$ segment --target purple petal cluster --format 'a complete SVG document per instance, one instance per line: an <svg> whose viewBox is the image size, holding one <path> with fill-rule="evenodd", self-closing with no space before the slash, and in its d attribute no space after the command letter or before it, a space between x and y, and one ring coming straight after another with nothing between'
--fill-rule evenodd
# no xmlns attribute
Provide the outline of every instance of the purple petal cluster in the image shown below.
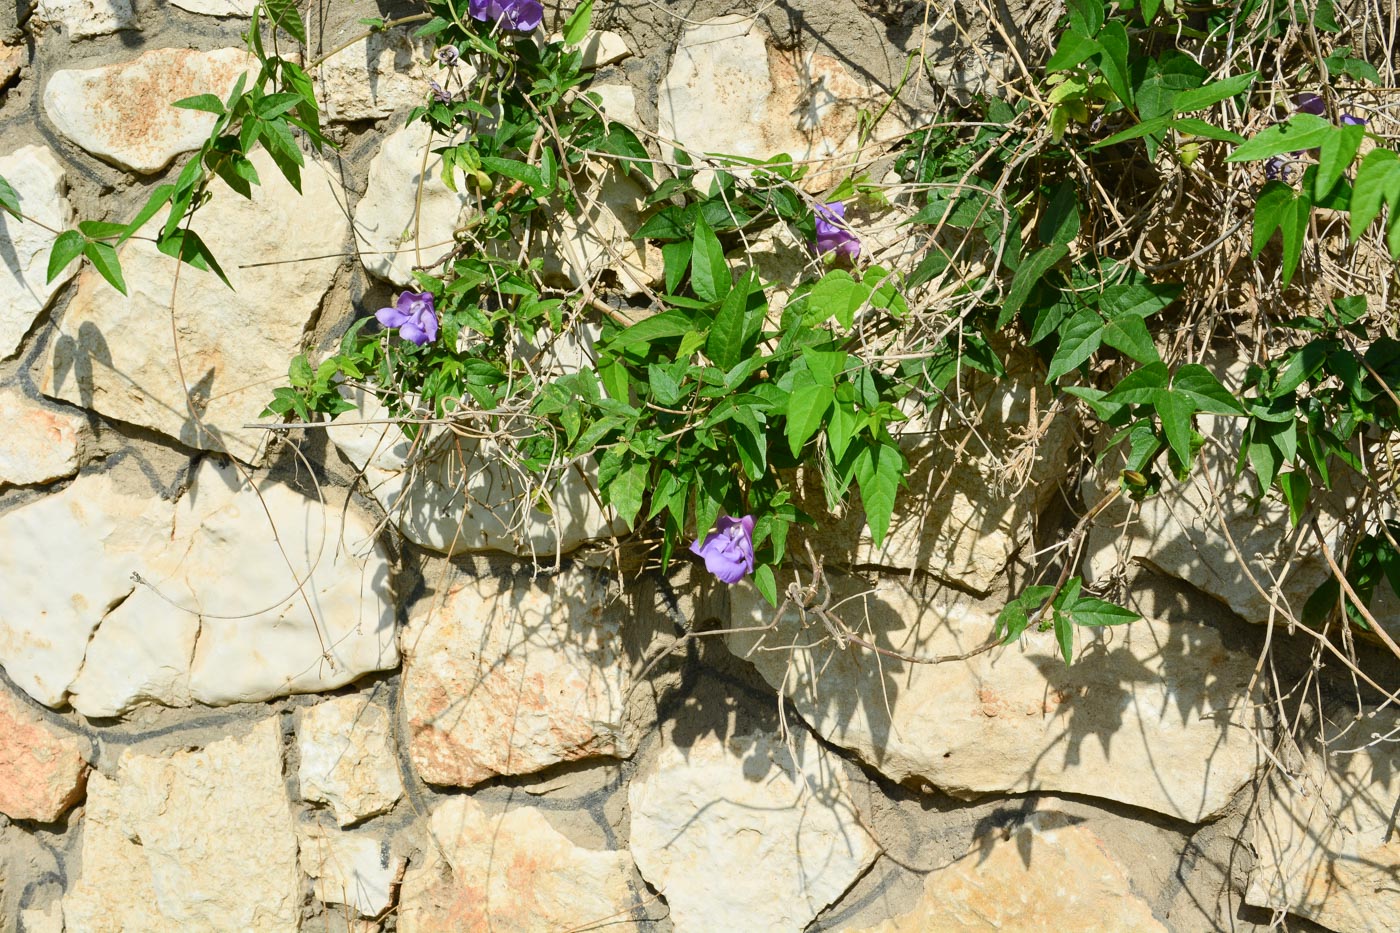
<svg viewBox="0 0 1400 933"><path fill-rule="evenodd" d="M540 0L469 0L468 14L479 21L497 23L502 29L520 32L531 32L540 26L543 16L543 8Z"/></svg>
<svg viewBox="0 0 1400 933"><path fill-rule="evenodd" d="M1297 94L1293 99L1295 112L1321 116L1325 115L1326 108L1324 100L1320 95L1309 92ZM1340 124L1345 125L1366 125L1367 120L1349 113L1343 113L1340 118Z"/></svg>
<svg viewBox="0 0 1400 933"><path fill-rule="evenodd" d="M376 318L380 324L388 328L397 328L401 338L420 346L437 339L439 327L432 294L428 293L402 292L392 307L383 308L376 312Z"/></svg>
<svg viewBox="0 0 1400 933"><path fill-rule="evenodd" d="M752 573L755 567L755 556L752 539L755 520L751 514L738 519L723 516L718 518L714 530L702 542L698 540L692 544L690 550L705 560L707 570L724 583L731 584L738 582L745 574Z"/></svg>
<svg viewBox="0 0 1400 933"><path fill-rule="evenodd" d="M841 201L816 205L815 212L816 248L819 255L825 255L833 253L855 259L860 252L860 241L845 225L845 205Z"/></svg>

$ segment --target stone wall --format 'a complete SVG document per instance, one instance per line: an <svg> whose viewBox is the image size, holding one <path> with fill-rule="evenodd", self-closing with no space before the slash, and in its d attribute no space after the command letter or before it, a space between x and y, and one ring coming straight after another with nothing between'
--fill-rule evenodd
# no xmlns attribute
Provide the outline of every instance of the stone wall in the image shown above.
<svg viewBox="0 0 1400 933"><path fill-rule="evenodd" d="M236 288L174 265L138 238L123 249L129 298L110 290L90 267L44 282L54 235L79 219L125 221L209 129L205 117L167 102L229 87L249 61L240 48L252 0L43 0L0 21L0 167L32 221L0 216L0 921L2 931L318 930L1030 930L1392 929L1400 910L1399 762L1396 713L1323 678L1283 730L1262 698L1308 670L1310 644L1275 630L1245 556L1292 553L1282 513L1249 514L1228 466L1129 517L1107 508L1087 540L1090 575L1121 578L1142 622L1080 643L1067 669L1047 633L980 653L997 613L1056 524L1075 438L1067 422L1047 431L1019 487L1002 474L1015 437L1046 414L1025 378L976 394L991 444L911 444L911 492L881 550L849 518L815 542L833 565L833 597L856 596L860 630L887 653L835 646L791 612L776 619L746 583L729 590L684 565L667 577L616 573L586 545L616 528L583 486L555 485L550 510L511 520L511 471L483 448L430 484L405 484L405 445L365 407L344 426L287 437L253 425L293 354L329 344L356 317L384 305L457 222L464 205L436 179L421 130L402 125L438 67L401 32L348 46L315 71L338 152L309 157L300 197L264 162L252 201L217 192L197 222ZM911 87L874 136L889 139L969 91L992 86L1008 34L1035 45L1046 12L1015 16L999 31L976 3L959 8L963 30L921 5L826 0L743 9L709 1L599 5L604 32L590 52L609 115L705 150L815 158L849 150L859 110L898 81L906 51L926 47L941 85ZM602 180L593 210L561 224L553 274L579 283L606 268L621 291L656 274L656 259L627 239L643 191ZM314 6L310 59L355 36L359 17L413 11L360 1ZM1326 564L1303 552L1284 596L1305 595ZM805 264L801 244L767 243L775 269ZM404 250L420 173L426 177L415 256ZM1233 537L1220 535L1207 506L1224 496ZM1395 690L1396 664L1376 655L1367 667ZM881 249L898 251L897 215L886 223ZM1286 735L1326 735L1331 754Z"/></svg>

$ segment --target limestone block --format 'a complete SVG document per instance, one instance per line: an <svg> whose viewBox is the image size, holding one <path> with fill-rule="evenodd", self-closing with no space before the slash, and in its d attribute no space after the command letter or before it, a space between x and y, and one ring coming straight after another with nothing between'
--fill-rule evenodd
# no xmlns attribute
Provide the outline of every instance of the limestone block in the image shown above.
<svg viewBox="0 0 1400 933"><path fill-rule="evenodd" d="M250 200L217 185L212 200L199 211L193 227L214 254L233 285L232 291L214 274L179 264L142 239L131 239L119 252L130 295L118 295L92 268L85 269L46 358L36 365L36 379L43 393L167 435L191 447L227 451L247 463L257 460L267 432L244 427L258 420L274 386L285 384L288 361L297 353L305 329L327 291L348 231L341 182L323 163L310 158L302 170L302 195L298 195L261 149L250 157L262 181ZM172 288L178 264L179 280L172 313ZM163 211L151 223L162 223Z"/></svg>
<svg viewBox="0 0 1400 933"><path fill-rule="evenodd" d="M1245 898L1247 903L1302 916L1339 933L1381 933L1392 928L1400 910L1400 842L1395 833L1395 804L1400 795L1400 712L1368 710L1362 719L1353 721L1351 712L1325 718L1329 739L1326 756L1317 747L1309 748L1304 767L1286 777L1276 772L1270 778L1265 801L1254 824L1253 846L1259 856Z"/></svg>
<svg viewBox="0 0 1400 933"><path fill-rule="evenodd" d="M250 17L256 4L256 0L171 0L174 6L198 14L219 17Z"/></svg>
<svg viewBox="0 0 1400 933"><path fill-rule="evenodd" d="M0 99L7 93L4 89L19 72L28 60L25 49L17 46L0 45Z"/></svg>
<svg viewBox="0 0 1400 933"><path fill-rule="evenodd" d="M90 716L117 716L143 703L222 705L265 700L286 694L330 690L370 672L397 666L386 555L373 540L373 523L341 502L313 500L265 479L254 492L233 469L205 460L177 507L167 545L150 557L142 574L145 584L106 616L87 649L87 662L71 687L73 707ZM268 523L269 512L278 523L276 540Z"/></svg>
<svg viewBox="0 0 1400 933"><path fill-rule="evenodd" d="M31 501L0 516L0 540L17 544L0 549L0 590L6 594L0 612L0 662L12 680L36 700L53 707L65 702L70 687L82 667L91 636L106 614L130 595L136 585L130 577L133 572L149 573L150 559L168 546L172 525L172 507L150 494L119 488L108 474L81 476L65 489Z"/></svg>
<svg viewBox="0 0 1400 933"><path fill-rule="evenodd" d="M848 164L858 149L860 111L880 112L888 93L859 81L838 59L816 52L797 55L774 48L752 18L730 14L685 29L658 94L659 134L696 152L730 154L763 160L784 152L799 162L813 160L813 167L802 183L808 191L819 192L835 182L839 164ZM895 106L891 108L870 136L873 143L890 140L910 130Z"/></svg>
<svg viewBox="0 0 1400 933"><path fill-rule="evenodd" d="M638 294L646 284L660 279L664 270L659 250L641 250L631 236L641 225L647 192L636 178L615 167L604 169L593 167L579 173L575 179L580 208L576 212L562 213L541 231L542 275L546 280L576 286L592 281L606 268L617 270L625 294Z"/></svg>
<svg viewBox="0 0 1400 933"><path fill-rule="evenodd" d="M74 736L62 733L45 723L40 716L6 691L0 688L0 812L14 820L30 820L42 823L54 822L83 795L87 773L86 743Z"/></svg>
<svg viewBox="0 0 1400 933"><path fill-rule="evenodd" d="M589 928L596 924L622 931L642 929L630 918L641 916L641 904L631 885L633 873L627 853L579 847L553 828L538 808L520 806L498 815L489 814L470 796L452 796L436 805L430 819L430 835L438 845L427 846L426 861L408 870L400 894L399 929L402 933L435 933L439 931L488 929L501 933Z"/></svg>
<svg viewBox="0 0 1400 933"><path fill-rule="evenodd" d="M819 621L801 629L794 610L786 612L773 632L735 632L727 637L731 651L750 660L773 687L784 687L795 709L827 740L849 749L895 781L922 780L951 795L969 800L984 794L1043 790L1103 797L1195 822L1217 815L1256 771L1259 753L1239 710L1255 659L1226 649L1218 630L1177 609L1093 635L1078 629L1076 663L1066 668L1051 632L1029 632L1018 643L965 660L931 664L905 662L858 647L836 648ZM916 657L944 657L965 654L989 637L1002 602L983 604L962 593L924 581L907 587L901 579L881 578L865 600L848 601L837 615L878 647ZM767 625L776 613L748 584L731 590L733 629ZM854 579L833 577L833 602L872 588Z"/></svg>
<svg viewBox="0 0 1400 933"><path fill-rule="evenodd" d="M1108 933L1166 933L1167 928L1155 918L1148 903L1132 891L1130 867L1113 860L1090 827L1074 825L1060 814L1036 813L1005 836L999 830L984 836L966 856L926 875L923 895L913 909L875 926L850 933L996 933L1009 930L1093 930Z"/></svg>
<svg viewBox="0 0 1400 933"><path fill-rule="evenodd" d="M343 456L364 473L366 484L405 537L421 546L448 554L496 549L523 556L546 557L575 550L585 542L624 532L626 526L600 504L592 488L594 469L566 465L549 476L533 474L515 466L496 443L442 432L425 432L415 447L396 425L383 423L388 411L366 393L356 392L350 396L359 406L332 425L328 434ZM535 503L547 501L547 512Z"/></svg>
<svg viewBox="0 0 1400 933"><path fill-rule="evenodd" d="M303 871L312 878L316 897L325 904L352 906L361 917L374 917L386 910L390 902L391 886L404 861L402 856L393 856L388 840L367 832L345 832L310 824L299 828L300 856Z"/></svg>
<svg viewBox="0 0 1400 933"><path fill-rule="evenodd" d="M412 39L408 31L399 30L389 33L374 33L327 58L312 75L318 84L318 99L323 102L324 118L335 123L382 119L399 110L423 103L428 96L430 79L442 80L443 75L436 66L428 68L425 64L431 55L431 42ZM337 38L336 45L345 38Z"/></svg>
<svg viewBox="0 0 1400 933"><path fill-rule="evenodd" d="M21 210L36 222L21 221L0 210L0 250L6 258L0 265L0 358L6 358L14 352L40 312L47 306L55 293L76 271L76 265L68 265L52 283L47 281L47 267L56 233L72 225L75 214L66 195L66 174L62 165L46 147L26 146L0 158L0 174L16 192Z"/></svg>
<svg viewBox="0 0 1400 933"><path fill-rule="evenodd" d="M28 908L20 910L20 930L24 933L65 933L65 926L61 900L55 899L43 908Z"/></svg>
<svg viewBox="0 0 1400 933"><path fill-rule="evenodd" d="M901 489L886 538L877 548L865 525L865 512L856 504L839 517L820 517L814 530L801 529L828 562L849 566L870 565L897 570L919 570L978 592L993 590L1012 557L1030 540L1031 520L1055 494L1074 435L1066 415L1047 422L1052 397L1035 389L1041 371L1030 355L1018 354L1007 359L1008 378L996 380L974 373L964 373L959 419L944 407L931 420L920 411L901 427L901 446L909 463L908 485ZM802 490L809 512L822 509L824 497L815 474L804 475ZM1028 437L1039 437L1035 444L1024 444Z"/></svg>
<svg viewBox="0 0 1400 933"><path fill-rule="evenodd" d="M632 54L623 37L611 31L601 30L591 32L585 37L579 48L582 56L581 65L584 70L595 70L622 60Z"/></svg>
<svg viewBox="0 0 1400 933"><path fill-rule="evenodd" d="M665 897L677 930L801 930L827 906L837 900L875 859L879 849L859 821L849 798L841 762L826 753L799 726L791 733L797 759L777 734L761 733L726 737L704 732L687 748L666 741L632 779L628 795L631 818L630 847L642 876Z"/></svg>
<svg viewBox="0 0 1400 933"><path fill-rule="evenodd" d="M600 104L608 120L622 123L631 126L636 126L639 122L636 107L635 91L630 85L605 82L589 84L586 89L588 93L596 93L601 99Z"/></svg>
<svg viewBox="0 0 1400 933"><path fill-rule="evenodd" d="M64 34L73 39L90 38L134 28L136 24L130 0L37 0L36 19L45 24L59 26Z"/></svg>
<svg viewBox="0 0 1400 933"><path fill-rule="evenodd" d="M14 388L0 388L0 423L7 427L0 437L0 485L30 485L50 482L74 475L78 470L78 452L80 440L88 434L86 419L74 410L39 404Z"/></svg>
<svg viewBox="0 0 1400 933"><path fill-rule="evenodd" d="M601 755L624 757L632 752L641 726L628 720L625 698L632 682L619 633L628 615L625 603L610 596L605 580L588 570L571 570L551 577L502 579L494 576L455 582L445 595L425 598L415 608L402 642L405 657L403 695L409 722L411 759L420 776L432 784L470 786L498 775L528 774L556 763Z"/></svg>
<svg viewBox="0 0 1400 933"><path fill-rule="evenodd" d="M217 741L197 750L157 758L128 751L120 759L114 780L94 773L89 786L80 873L62 904L68 929L96 933L234 929L273 933L299 929L301 895L297 859L297 838L282 778L281 732L276 718L269 718L243 736Z"/></svg>
<svg viewBox="0 0 1400 933"><path fill-rule="evenodd" d="M347 696L331 699L297 714L297 728L300 757L299 783L302 798L330 804L341 826L345 826L389 810L404 793L394 749L390 718L384 708L365 697Z"/></svg>
<svg viewBox="0 0 1400 933"><path fill-rule="evenodd" d="M417 122L387 135L370 164L366 191L355 209L354 228L356 241L364 267L372 274L402 287L413 286L412 268L435 263L454 248L453 232L468 218L471 199L464 190L459 194L448 189L441 179L441 158L430 151L448 145L450 141L434 135L428 125Z"/></svg>
<svg viewBox="0 0 1400 933"><path fill-rule="evenodd" d="M248 53L236 47L204 52L188 49L167 48L148 51L128 62L85 69L65 69L52 73L44 89L43 103L46 114L60 132L87 151L122 168L148 174L163 170L177 155L199 147L205 141L217 118L212 114L170 106L176 100L208 92L224 99L249 65Z"/></svg>

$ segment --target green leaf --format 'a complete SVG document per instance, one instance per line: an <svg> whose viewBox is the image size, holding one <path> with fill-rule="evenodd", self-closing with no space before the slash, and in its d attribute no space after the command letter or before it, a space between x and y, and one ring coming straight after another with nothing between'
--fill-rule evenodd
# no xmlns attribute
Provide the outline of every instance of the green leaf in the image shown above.
<svg viewBox="0 0 1400 933"><path fill-rule="evenodd" d="M1102 342L1118 350L1137 362L1145 364L1160 361L1160 356L1142 317L1134 314L1118 315L1104 327L1102 334Z"/></svg>
<svg viewBox="0 0 1400 933"><path fill-rule="evenodd" d="M1049 74L1070 69L1086 60L1101 49L1099 43L1092 38L1073 31L1067 31L1062 34L1054 55L1046 64L1045 71Z"/></svg>
<svg viewBox="0 0 1400 933"><path fill-rule="evenodd" d="M566 44L571 47L578 45L589 32L594 5L594 0L583 0L569 17L563 28L563 37Z"/></svg>
<svg viewBox="0 0 1400 933"><path fill-rule="evenodd" d="M889 527L898 489L902 482L906 464L903 454L897 445L887 438L884 442L865 446L857 457L855 463L855 472L873 544L877 548L881 547Z"/></svg>
<svg viewBox="0 0 1400 933"><path fill-rule="evenodd" d="M1104 78L1119 100L1131 110L1133 102L1132 89L1129 80L1128 54L1129 44L1126 28L1123 22L1115 19L1106 23L1097 38L1103 50L1101 60L1101 68Z"/></svg>
<svg viewBox="0 0 1400 933"><path fill-rule="evenodd" d="M813 382L799 381L794 387L789 397L786 415L786 434L791 452L794 457L800 457L803 446L824 423L827 411L835 400L834 388Z"/></svg>
<svg viewBox="0 0 1400 933"><path fill-rule="evenodd" d="M136 216L124 229L118 240L117 245L125 242L158 212L170 199L175 190L175 185L163 184L153 190L145 205Z"/></svg>
<svg viewBox="0 0 1400 933"><path fill-rule="evenodd" d="M765 564L756 567L753 578L754 585L771 606L777 607L778 602L778 593L777 584L772 567Z"/></svg>
<svg viewBox="0 0 1400 933"><path fill-rule="evenodd" d="M124 232L126 228L126 224L95 221L80 221L78 225L79 231L89 238L102 239L117 236Z"/></svg>
<svg viewBox="0 0 1400 933"><path fill-rule="evenodd" d="M1240 162L1264 160L1281 154L1318 147L1336 129L1331 123L1320 117L1309 114L1294 114L1288 122L1269 127L1241 145L1227 158L1226 162Z"/></svg>
<svg viewBox="0 0 1400 933"><path fill-rule="evenodd" d="M76 229L64 232L58 236L52 247L47 267L47 282L51 282L75 259L82 255L87 241Z"/></svg>
<svg viewBox="0 0 1400 933"><path fill-rule="evenodd" d="M648 465L646 461L638 459L628 464L616 477L608 488L608 500L617 512L619 518L630 527L634 524L636 516L640 509L647 485Z"/></svg>
<svg viewBox="0 0 1400 933"><path fill-rule="evenodd" d="M219 115L225 114L225 107L222 101L215 95L207 93L184 98L174 102L170 105L177 108L201 111Z"/></svg>
<svg viewBox="0 0 1400 933"><path fill-rule="evenodd" d="M609 349L618 350L638 344L649 343L655 340L682 336L693 329L695 325L692 316L682 311L672 309L642 320L630 326L612 338L608 343Z"/></svg>
<svg viewBox="0 0 1400 933"><path fill-rule="evenodd" d="M1010 602L999 614L994 627L994 637L1000 637L1004 645L1018 638L1028 626L1030 613L1036 610L1054 591L1054 587L1041 585L1029 587L1018 597Z"/></svg>
<svg viewBox="0 0 1400 933"><path fill-rule="evenodd" d="M1058 610L1053 610L1053 621L1056 640L1066 665L1072 664L1073 642L1073 623L1069 614Z"/></svg>
<svg viewBox="0 0 1400 933"><path fill-rule="evenodd" d="M1035 284L1039 282L1046 272L1067 255L1069 247L1064 243L1056 243L1039 250L1022 263L1017 270L1004 300L1002 308L997 319L996 330L1002 330L1016 317Z"/></svg>
<svg viewBox="0 0 1400 933"><path fill-rule="evenodd" d="M1173 390L1159 390L1155 400L1155 406L1162 425L1164 435L1183 470L1188 469L1192 461L1191 448L1191 441L1193 429L1193 419L1196 409L1192 399L1183 393Z"/></svg>
<svg viewBox="0 0 1400 933"><path fill-rule="evenodd" d="M679 381L668 366L656 363L650 363L647 368L648 372L648 381L653 397L658 404L669 407L675 407L685 393Z"/></svg>
<svg viewBox="0 0 1400 933"><path fill-rule="evenodd" d="M1314 183L1314 198L1319 199L1326 197L1353 162L1366 131L1362 125L1343 125L1326 137L1321 145L1316 176Z"/></svg>
<svg viewBox="0 0 1400 933"><path fill-rule="evenodd" d="M1046 379L1051 382L1076 369L1091 357L1102 343L1105 325L1103 320L1095 310L1086 307L1077 313L1060 329L1060 342L1050 363Z"/></svg>
<svg viewBox="0 0 1400 933"><path fill-rule="evenodd" d="M1379 213L1384 200L1390 200L1393 213L1400 202L1400 193L1395 190L1400 184L1400 157L1392 150L1377 148L1366 155L1358 168L1351 201L1350 231L1353 242L1362 235Z"/></svg>
<svg viewBox="0 0 1400 933"><path fill-rule="evenodd" d="M858 282L845 270L835 269L829 271L814 286L808 295L808 304L812 322L819 324L833 318L847 330L852 326L857 311L865 305L872 293L872 288L862 282Z"/></svg>
<svg viewBox="0 0 1400 933"><path fill-rule="evenodd" d="M1185 364L1178 369L1172 381L1172 389L1190 399L1197 410L1207 413L1225 415L1244 415L1245 410L1235 395L1225 388L1211 372L1200 364Z"/></svg>
<svg viewBox="0 0 1400 933"><path fill-rule="evenodd" d="M532 189L542 188L544 184L543 178L538 167L516 160L484 155L481 159L482 168L527 185Z"/></svg>
<svg viewBox="0 0 1400 933"><path fill-rule="evenodd" d="M762 302L762 290L756 288L753 271L747 271L726 296L710 330L705 346L707 355L714 364L723 370L730 370L751 353L763 324L767 305Z"/></svg>
<svg viewBox="0 0 1400 933"><path fill-rule="evenodd" d="M300 43L305 44L307 40L305 29L299 14L295 0L263 0L270 19Z"/></svg>
<svg viewBox="0 0 1400 933"><path fill-rule="evenodd" d="M1158 362L1143 367L1128 374L1103 398L1104 402L1130 404L1144 404L1153 402L1157 396L1157 392L1167 386L1169 377L1168 369L1164 363Z"/></svg>
<svg viewBox="0 0 1400 933"><path fill-rule="evenodd" d="M1129 314L1147 318L1171 305L1181 293L1183 286L1176 284L1120 284L1107 287L1099 297L1098 304L1100 311L1110 319Z"/></svg>
<svg viewBox="0 0 1400 933"><path fill-rule="evenodd" d="M1241 144L1246 140L1243 136L1232 131L1222 129L1197 118L1182 117L1173 121L1172 125L1178 132L1207 139L1226 141L1237 144Z"/></svg>
<svg viewBox="0 0 1400 933"><path fill-rule="evenodd" d="M20 207L18 195L13 188L4 178L0 176L0 207L16 218L20 219Z"/></svg>
<svg viewBox="0 0 1400 933"><path fill-rule="evenodd" d="M703 215L697 215L692 247L691 272L691 286L696 295L707 302L717 302L728 294L732 286L730 271L721 245Z"/></svg>
<svg viewBox="0 0 1400 933"><path fill-rule="evenodd" d="M1084 626L1097 627L1127 624L1142 619L1140 615L1110 602L1092 597L1081 597L1074 604L1071 609L1076 624Z"/></svg>
<svg viewBox="0 0 1400 933"><path fill-rule="evenodd" d="M124 295L128 293L123 277L115 248L110 244L94 241L88 241L83 250L83 254L110 285Z"/></svg>
<svg viewBox="0 0 1400 933"><path fill-rule="evenodd" d="M1049 246L1070 243L1078 233L1081 225L1078 200L1078 190L1075 183L1067 180L1059 184L1044 211L1037 226L1037 235L1041 242Z"/></svg>
<svg viewBox="0 0 1400 933"><path fill-rule="evenodd" d="M1173 98L1172 105L1174 111L1180 115L1205 108L1248 91L1259 72L1249 72L1215 81L1201 87L1182 90Z"/></svg>
<svg viewBox="0 0 1400 933"><path fill-rule="evenodd" d="M1276 481L1288 506L1291 526L1296 528L1307 505L1311 490L1311 482L1305 471L1293 470L1277 475Z"/></svg>

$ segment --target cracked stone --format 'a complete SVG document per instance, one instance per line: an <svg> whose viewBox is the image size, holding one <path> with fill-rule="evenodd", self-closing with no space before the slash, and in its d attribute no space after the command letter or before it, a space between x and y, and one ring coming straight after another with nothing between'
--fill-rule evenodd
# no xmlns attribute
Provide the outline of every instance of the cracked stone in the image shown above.
<svg viewBox="0 0 1400 933"><path fill-rule="evenodd" d="M341 826L346 826L391 809L403 793L389 716L384 708L365 697L347 696L328 700L297 713L297 730L300 755L299 785L302 798L330 804Z"/></svg>
<svg viewBox="0 0 1400 933"><path fill-rule="evenodd" d="M14 388L0 388L0 424L6 425L6 431L0 438L0 485L30 485L50 482L71 476L78 471L78 453L80 441L88 435L87 418L75 410L38 403Z"/></svg>
<svg viewBox="0 0 1400 933"><path fill-rule="evenodd" d="M30 820L42 823L54 822L81 798L84 790L88 768L86 743L74 735L63 733L46 723L39 714L0 687L0 813L14 820Z"/></svg>

